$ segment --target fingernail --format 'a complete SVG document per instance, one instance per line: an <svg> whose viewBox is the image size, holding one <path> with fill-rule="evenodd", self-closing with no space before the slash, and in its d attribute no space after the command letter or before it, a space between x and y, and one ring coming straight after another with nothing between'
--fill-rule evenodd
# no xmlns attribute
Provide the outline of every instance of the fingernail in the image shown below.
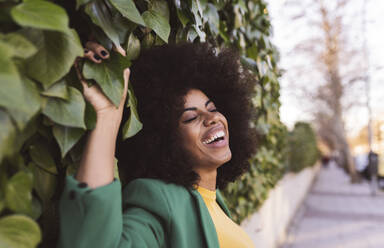
<svg viewBox="0 0 384 248"><path fill-rule="evenodd" d="M99 57L96 53L94 56L94 59L98 61L101 60L100 55Z"/></svg>
<svg viewBox="0 0 384 248"><path fill-rule="evenodd" d="M107 52L103 50L101 51L101 55L105 57L106 55L107 57Z"/></svg>

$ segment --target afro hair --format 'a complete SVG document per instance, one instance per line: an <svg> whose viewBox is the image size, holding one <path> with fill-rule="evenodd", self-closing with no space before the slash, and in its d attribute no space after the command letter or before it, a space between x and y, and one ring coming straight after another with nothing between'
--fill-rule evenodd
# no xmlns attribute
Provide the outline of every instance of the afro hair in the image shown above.
<svg viewBox="0 0 384 248"><path fill-rule="evenodd" d="M249 160L256 151L256 131L250 124L254 109L251 101L257 81L254 75L241 67L238 53L230 49L225 49L217 55L216 49L207 43L194 44L190 42L170 45L158 46L142 52L131 68L130 83L138 100L137 109L144 128L137 135L124 141L120 138L118 139L116 156L118 160L120 176L125 184L136 178L155 178L187 187L191 187L197 184L199 177L194 171L187 151L183 150L178 131L178 123L184 107L184 97L190 89L198 89L205 93L215 104L217 108L228 120L232 159L218 168L217 187L221 189L247 171L249 167ZM129 111L125 110L123 116L123 123L129 118Z"/></svg>

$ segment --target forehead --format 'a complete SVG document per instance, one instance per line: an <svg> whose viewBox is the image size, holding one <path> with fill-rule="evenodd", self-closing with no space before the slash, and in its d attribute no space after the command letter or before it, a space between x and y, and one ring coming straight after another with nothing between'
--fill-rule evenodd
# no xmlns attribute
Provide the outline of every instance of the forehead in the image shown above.
<svg viewBox="0 0 384 248"><path fill-rule="evenodd" d="M184 97L186 107L194 105L200 105L200 104L204 105L209 99L201 90L195 89L190 89Z"/></svg>

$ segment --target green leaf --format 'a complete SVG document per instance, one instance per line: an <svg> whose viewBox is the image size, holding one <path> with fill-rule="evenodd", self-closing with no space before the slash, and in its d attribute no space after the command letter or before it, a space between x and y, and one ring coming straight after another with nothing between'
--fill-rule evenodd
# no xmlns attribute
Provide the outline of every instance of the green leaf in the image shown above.
<svg viewBox="0 0 384 248"><path fill-rule="evenodd" d="M23 98L23 91L18 71L16 66L12 60L10 59L13 54L13 49L8 45L2 41L0 41L0 82L1 86L0 91L0 106L7 107L12 106L16 106L20 105L20 102Z"/></svg>
<svg viewBox="0 0 384 248"><path fill-rule="evenodd" d="M140 52L140 40L132 33L131 33L128 39L127 44L127 53L126 55L127 59L131 60L135 60L139 56Z"/></svg>
<svg viewBox="0 0 384 248"><path fill-rule="evenodd" d="M139 132L142 128L143 126L139 119L137 111L137 100L134 94L132 87L129 87L129 92L128 90L129 96L128 105L130 108L130 116L126 122L123 127L122 133L123 135L123 139L126 139L133 136Z"/></svg>
<svg viewBox="0 0 384 248"><path fill-rule="evenodd" d="M200 9L199 7L198 0L192 0L191 5L192 3L191 8L191 12L193 13L195 21L195 26L196 24L199 28L202 24L202 18L200 14L199 13Z"/></svg>
<svg viewBox="0 0 384 248"><path fill-rule="evenodd" d="M187 14L185 13L184 12L184 11L177 9L176 12L177 10L177 14L178 18L182 24L185 29L186 25L190 22L190 20Z"/></svg>
<svg viewBox="0 0 384 248"><path fill-rule="evenodd" d="M14 57L25 58L27 58L31 56L36 53L37 50L35 46L28 40L21 35L17 33L10 33L0 37L0 39L12 48L12 52Z"/></svg>
<svg viewBox="0 0 384 248"><path fill-rule="evenodd" d="M36 113L40 110L41 104L41 98L39 92L35 83L26 77L22 77L21 80L23 85L22 92L23 96L19 101L18 105L7 106L7 108L10 114L15 121L19 130L23 130L27 124Z"/></svg>
<svg viewBox="0 0 384 248"><path fill-rule="evenodd" d="M91 19L93 23L100 27L108 37L110 39L111 39L115 46L118 50L123 50L120 44L119 36L118 32L114 26L112 22L113 17L111 15L107 6L101 1L96 0L91 2L86 5L85 10L85 11Z"/></svg>
<svg viewBox="0 0 384 248"><path fill-rule="evenodd" d="M86 79L94 79L98 84L101 88L104 93L112 102L115 106L119 105L123 92L124 84L123 77L123 73L124 69L130 66L130 61L126 58L117 53L111 53L110 58L106 61L102 63L98 64L88 61L85 62L83 70L83 74Z"/></svg>
<svg viewBox="0 0 384 248"><path fill-rule="evenodd" d="M83 5L88 3L89 2L93 0L76 0L76 9L80 9L78 8Z"/></svg>
<svg viewBox="0 0 384 248"><path fill-rule="evenodd" d="M52 97L56 97L61 99L68 100L69 96L68 89L66 85L66 81L63 79L61 80L60 80L49 88L41 93L42 95Z"/></svg>
<svg viewBox="0 0 384 248"><path fill-rule="evenodd" d="M53 130L53 134L60 147L62 158L64 158L67 153L79 140L84 133L86 131L82 130L84 129L74 128L58 125L54 125Z"/></svg>
<svg viewBox="0 0 384 248"><path fill-rule="evenodd" d="M148 9L158 13L162 16L166 18L169 21L170 14L168 6L167 1L161 0L150 0L148 4Z"/></svg>
<svg viewBox="0 0 384 248"><path fill-rule="evenodd" d="M0 214L5 207L5 203L2 191L0 191Z"/></svg>
<svg viewBox="0 0 384 248"><path fill-rule="evenodd" d="M83 56L83 49L78 36L74 29L64 33L48 31L30 30L25 32L26 37L34 43L38 49L38 52L28 60L26 66L28 75L32 78L42 83L45 89L49 88L54 83L60 79L66 74L68 73L77 56Z"/></svg>
<svg viewBox="0 0 384 248"><path fill-rule="evenodd" d="M68 26L69 20L67 15L64 9L57 5L47 1L33 0L35 1L26 1L18 5L11 10L11 14L15 22L21 26L47 30L58 31L64 32L68 31Z"/></svg>
<svg viewBox="0 0 384 248"><path fill-rule="evenodd" d="M57 181L57 180L56 176L52 175L53 174L48 173L32 162L28 165L28 167L32 172L34 176L34 182L33 187L36 191L39 197L42 201L44 205L48 205L56 189Z"/></svg>
<svg viewBox="0 0 384 248"><path fill-rule="evenodd" d="M59 124L66 126L84 128L85 130L84 116L85 108L85 104L84 99L82 95L76 88L72 87L68 87L69 98L66 100L50 97L42 111L44 115L48 116L51 120Z"/></svg>
<svg viewBox="0 0 384 248"><path fill-rule="evenodd" d="M147 49L151 48L154 44L155 40L154 34L153 36L152 32L148 32L144 37L142 40L141 45L144 50Z"/></svg>
<svg viewBox="0 0 384 248"><path fill-rule="evenodd" d="M39 140L30 145L29 149L29 153L33 162L37 164L39 167L52 174L58 174L57 170L52 154L51 155L49 144L47 143L43 140Z"/></svg>
<svg viewBox="0 0 384 248"><path fill-rule="evenodd" d="M204 16L207 18L210 30L213 35L216 36L219 34L219 26L220 18L218 12L216 8L213 4L209 3L208 2L207 7L204 12Z"/></svg>
<svg viewBox="0 0 384 248"><path fill-rule="evenodd" d="M35 221L28 217L21 215L9 215L0 219L0 247L9 248L34 248L40 243L42 236L40 229L38 225Z"/></svg>
<svg viewBox="0 0 384 248"><path fill-rule="evenodd" d="M110 0L110 1L115 8L125 17L131 21L141 25L145 27L145 23L139 12L136 7L134 1L128 0L129 1L123 0Z"/></svg>
<svg viewBox="0 0 384 248"><path fill-rule="evenodd" d="M198 34L195 29L196 28L190 28L187 34L187 39L189 42L193 42L198 36Z"/></svg>
<svg viewBox="0 0 384 248"><path fill-rule="evenodd" d="M16 130L13 125L10 117L4 110L0 109L0 163L4 157L9 155L13 152L13 146L16 134Z"/></svg>
<svg viewBox="0 0 384 248"><path fill-rule="evenodd" d="M169 22L164 15L163 17L159 12L152 10L148 10L143 13L143 18L148 27L150 28L158 35L168 44L168 40L171 28Z"/></svg>
<svg viewBox="0 0 384 248"><path fill-rule="evenodd" d="M32 194L31 194L33 183L33 175L24 171L20 171L12 176L7 183L5 190L5 197L7 208L15 212L30 215L32 214Z"/></svg>
<svg viewBox="0 0 384 248"><path fill-rule="evenodd" d="M92 105L88 102L86 102L85 115L85 122L87 129L87 130L91 130L95 128L97 118L96 113Z"/></svg>

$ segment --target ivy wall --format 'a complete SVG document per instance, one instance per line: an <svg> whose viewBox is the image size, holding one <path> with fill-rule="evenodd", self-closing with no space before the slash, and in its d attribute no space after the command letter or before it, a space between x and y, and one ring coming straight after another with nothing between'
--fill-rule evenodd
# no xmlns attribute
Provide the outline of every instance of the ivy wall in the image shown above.
<svg viewBox="0 0 384 248"><path fill-rule="evenodd" d="M95 114L93 108L82 98L81 87L73 67L76 57L83 55L83 43L90 39L95 39L111 51L111 59L102 64L85 63L83 69L84 77L97 80L106 95L116 104L123 88L122 79L122 68L130 65L143 49L166 43L189 42L209 42L220 48L231 47L240 50L243 65L253 72L260 83L256 88L254 124L259 131L259 150L251 162L251 170L236 184L231 184L224 193L236 220L240 221L257 209L266 197L269 189L274 186L283 173L283 151L285 129L279 118L279 90L277 62L278 54L270 40L271 26L266 3L262 0L93 0L44 1L40 0L21 1L17 0L0 0L0 237L0 245L6 247L35 247L39 244L54 248L58 231L58 220L57 203L62 189L65 175L74 173L79 161L86 134L95 124ZM124 135L127 139L141 129L141 124L137 118L132 92L130 94L131 118L124 124ZM111 50L112 46L128 54L125 58Z"/></svg>

